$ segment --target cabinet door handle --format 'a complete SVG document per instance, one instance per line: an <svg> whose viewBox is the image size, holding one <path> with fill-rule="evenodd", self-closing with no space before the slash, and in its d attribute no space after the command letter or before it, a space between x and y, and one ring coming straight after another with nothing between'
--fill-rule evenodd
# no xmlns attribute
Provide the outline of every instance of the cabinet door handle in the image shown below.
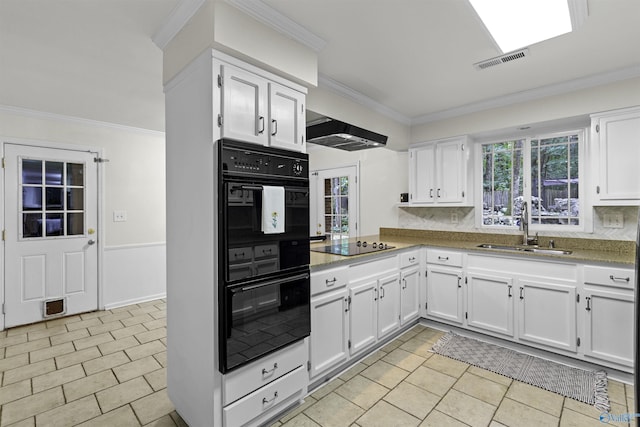
<svg viewBox="0 0 640 427"><path fill-rule="evenodd" d="M335 284L337 280L335 277L332 280L326 279L326 284L327 286L331 286Z"/></svg>
<svg viewBox="0 0 640 427"><path fill-rule="evenodd" d="M259 119L260 127L258 131L258 134L262 134L263 133L265 129L265 125L264 116L259 116Z"/></svg>
<svg viewBox="0 0 640 427"><path fill-rule="evenodd" d="M273 119L272 118L273 132L272 131L271 135L274 136L276 135L278 130L277 127L277 120Z"/></svg>
<svg viewBox="0 0 640 427"><path fill-rule="evenodd" d="M458 276L458 278L457 287L459 288L463 287L461 285L461 281L462 277Z"/></svg>
<svg viewBox="0 0 640 427"><path fill-rule="evenodd" d="M278 396L278 392L276 391L275 391L272 398L271 399L263 398L263 402L262 400L263 405L269 404L270 403L274 401L275 401Z"/></svg>
<svg viewBox="0 0 640 427"><path fill-rule="evenodd" d="M610 275L610 279L613 281L621 281L628 282L630 281L630 277L622 278L624 277L616 277L612 275Z"/></svg>
<svg viewBox="0 0 640 427"><path fill-rule="evenodd" d="M375 293L374 300L375 301L379 300L378 299L378 289L376 288L374 288Z"/></svg>
<svg viewBox="0 0 640 427"><path fill-rule="evenodd" d="M433 189L430 189L429 196L431 198L433 198Z"/></svg>
<svg viewBox="0 0 640 427"><path fill-rule="evenodd" d="M262 369L262 375L265 376L265 375L273 373L278 367L278 364L276 363L274 363L273 368L272 368L268 370L265 368Z"/></svg>
<svg viewBox="0 0 640 427"><path fill-rule="evenodd" d="M413 263L414 261L415 263L415 257L410 257L409 260L409 262Z"/></svg>
<svg viewBox="0 0 640 427"><path fill-rule="evenodd" d="M440 188L438 188L437 191L437 197L440 198L441 196L440 192Z"/></svg>
<svg viewBox="0 0 640 427"><path fill-rule="evenodd" d="M513 295L512 294L512 285L508 285L508 296L510 299Z"/></svg>
<svg viewBox="0 0 640 427"><path fill-rule="evenodd" d="M384 297L384 288L381 287L380 290L380 299L383 299Z"/></svg>
<svg viewBox="0 0 640 427"><path fill-rule="evenodd" d="M591 297L587 297L585 298L586 300L586 311L591 311L590 303Z"/></svg>
<svg viewBox="0 0 640 427"><path fill-rule="evenodd" d="M407 287L407 282L405 278L401 279L403 280L403 284L402 289L406 289Z"/></svg>
<svg viewBox="0 0 640 427"><path fill-rule="evenodd" d="M348 297L346 297L344 298L345 308L345 313L349 311L349 306Z"/></svg>
<svg viewBox="0 0 640 427"><path fill-rule="evenodd" d="M524 298L524 288L522 287L520 287L520 292L519 297L522 301Z"/></svg>

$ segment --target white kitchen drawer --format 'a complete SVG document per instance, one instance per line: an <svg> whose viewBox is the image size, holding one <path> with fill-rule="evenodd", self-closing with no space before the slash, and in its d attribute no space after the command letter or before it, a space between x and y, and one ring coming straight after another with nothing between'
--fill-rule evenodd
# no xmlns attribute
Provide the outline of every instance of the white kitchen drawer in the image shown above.
<svg viewBox="0 0 640 427"><path fill-rule="evenodd" d="M224 375L224 388L223 405L227 405L244 396L262 387L289 372L305 364L308 359L308 347L305 341L301 341L282 350L262 358L246 366Z"/></svg>
<svg viewBox="0 0 640 427"><path fill-rule="evenodd" d="M589 284L600 285L629 289L633 289L635 285L635 273L633 269L610 267L584 265L584 282Z"/></svg>
<svg viewBox="0 0 640 427"><path fill-rule="evenodd" d="M278 256L278 244L271 244L269 245L259 245L254 248L255 259L273 258Z"/></svg>
<svg viewBox="0 0 640 427"><path fill-rule="evenodd" d="M300 394L300 398L302 398L302 392L305 388L307 380L307 372L305 368L301 366L295 370L261 388L230 405L223 408L224 420L225 426L242 426L285 401L296 394Z"/></svg>
<svg viewBox="0 0 640 427"><path fill-rule="evenodd" d="M397 271L398 267L398 255L394 255L389 257L377 258L368 262L364 262L359 264L354 264L349 267L349 280L352 281L383 274L393 270Z"/></svg>
<svg viewBox="0 0 640 427"><path fill-rule="evenodd" d="M419 265L420 261L419 250L404 252L399 255L400 259L400 268L409 267L415 265Z"/></svg>
<svg viewBox="0 0 640 427"><path fill-rule="evenodd" d="M427 263L453 266L462 267L462 253L442 250L436 249L427 249Z"/></svg>
<svg viewBox="0 0 640 427"><path fill-rule="evenodd" d="M313 272L311 275L311 296L327 291L340 288L346 286L348 279L348 271L347 267L343 267Z"/></svg>
<svg viewBox="0 0 640 427"><path fill-rule="evenodd" d="M229 249L228 253L229 259L229 263L240 263L252 260L253 256L253 249L250 247L244 247L242 248L235 248Z"/></svg>

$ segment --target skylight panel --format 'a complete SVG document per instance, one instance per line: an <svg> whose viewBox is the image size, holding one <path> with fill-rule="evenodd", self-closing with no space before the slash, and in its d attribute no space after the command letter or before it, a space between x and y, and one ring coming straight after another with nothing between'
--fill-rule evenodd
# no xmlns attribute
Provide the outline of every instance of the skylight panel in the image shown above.
<svg viewBox="0 0 640 427"><path fill-rule="evenodd" d="M471 4L489 32L503 53L508 52L546 40L572 31L571 17L567 0L469 0Z"/></svg>

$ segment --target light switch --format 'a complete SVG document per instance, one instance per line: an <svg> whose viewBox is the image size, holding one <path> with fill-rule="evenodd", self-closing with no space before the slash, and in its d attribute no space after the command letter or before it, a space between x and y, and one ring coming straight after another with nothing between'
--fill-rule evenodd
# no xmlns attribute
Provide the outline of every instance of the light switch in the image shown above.
<svg viewBox="0 0 640 427"><path fill-rule="evenodd" d="M115 210L117 211L113 211L113 222L123 222L127 220L127 212L123 210Z"/></svg>

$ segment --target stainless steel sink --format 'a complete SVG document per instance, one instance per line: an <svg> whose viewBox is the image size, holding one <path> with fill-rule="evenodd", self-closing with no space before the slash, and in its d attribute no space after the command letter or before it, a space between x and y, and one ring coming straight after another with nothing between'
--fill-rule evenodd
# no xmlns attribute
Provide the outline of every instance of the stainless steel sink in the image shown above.
<svg viewBox="0 0 640 427"><path fill-rule="evenodd" d="M553 255L567 255L572 253L572 251L558 249L546 248L535 247L519 246L508 245L486 244L481 244L477 247L481 248L501 250L509 251L528 252Z"/></svg>

